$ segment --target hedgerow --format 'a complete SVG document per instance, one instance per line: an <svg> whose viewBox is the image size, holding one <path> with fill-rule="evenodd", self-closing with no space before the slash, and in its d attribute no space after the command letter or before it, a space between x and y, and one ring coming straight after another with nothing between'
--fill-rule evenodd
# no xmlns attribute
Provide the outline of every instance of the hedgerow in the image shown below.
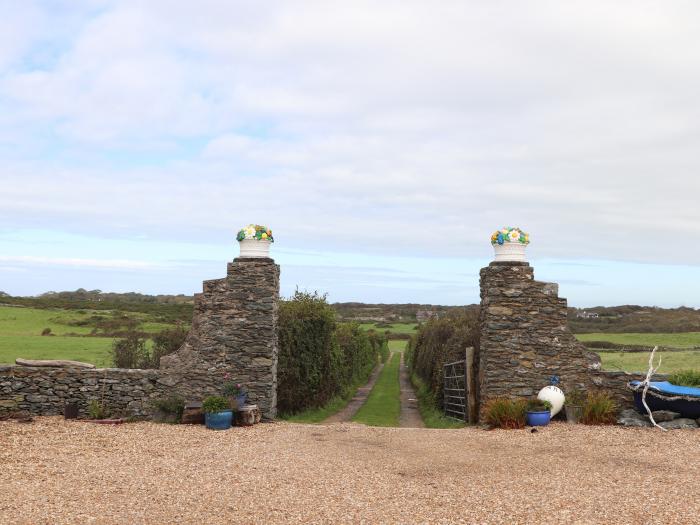
<svg viewBox="0 0 700 525"><path fill-rule="evenodd" d="M412 337L406 356L410 369L425 383L441 408L443 400L443 366L447 363L464 359L466 348L471 346L477 349L479 341L478 310L472 309L463 309L440 318L432 319L420 326L417 334Z"/></svg>
<svg viewBox="0 0 700 525"><path fill-rule="evenodd" d="M306 409L321 407L335 396L341 394L358 383L366 380L377 362L378 340L373 344L368 335L356 324L337 323L335 312L322 295L297 291L291 299L280 302L278 327L279 345L278 378L278 409L281 414L293 414Z"/></svg>

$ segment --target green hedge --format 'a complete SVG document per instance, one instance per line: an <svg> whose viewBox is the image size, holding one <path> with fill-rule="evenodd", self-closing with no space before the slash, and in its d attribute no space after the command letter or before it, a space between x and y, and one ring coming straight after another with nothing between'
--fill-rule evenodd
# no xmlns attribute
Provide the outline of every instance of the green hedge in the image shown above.
<svg viewBox="0 0 700 525"><path fill-rule="evenodd" d="M280 302L278 329L279 341L278 386L278 411L284 415L294 414L306 409L321 407L336 395L342 394L359 382L366 380L377 362L377 346L371 342L369 335L356 324L337 323L335 312L322 295L297 291L291 299Z"/></svg>
<svg viewBox="0 0 700 525"><path fill-rule="evenodd" d="M478 310L466 308L449 314L438 319L432 319L420 326L417 334L412 337L405 357L409 367L425 384L428 390L433 396L438 407L442 407L443 397L443 364L464 359L466 347L472 346L477 350L479 334Z"/></svg>
<svg viewBox="0 0 700 525"><path fill-rule="evenodd" d="M390 351L388 343L388 339L387 334L382 334L374 330L369 330L367 333L375 355L379 355L382 363L386 363L390 356Z"/></svg>

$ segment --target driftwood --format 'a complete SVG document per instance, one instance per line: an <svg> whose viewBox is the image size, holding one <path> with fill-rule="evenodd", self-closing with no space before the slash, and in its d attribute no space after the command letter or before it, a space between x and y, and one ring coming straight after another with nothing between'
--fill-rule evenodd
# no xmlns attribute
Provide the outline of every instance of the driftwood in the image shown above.
<svg viewBox="0 0 700 525"><path fill-rule="evenodd" d="M14 361L18 365L29 367L47 367L70 368L81 368L94 369L95 365L78 361L64 360L31 360L18 358Z"/></svg>

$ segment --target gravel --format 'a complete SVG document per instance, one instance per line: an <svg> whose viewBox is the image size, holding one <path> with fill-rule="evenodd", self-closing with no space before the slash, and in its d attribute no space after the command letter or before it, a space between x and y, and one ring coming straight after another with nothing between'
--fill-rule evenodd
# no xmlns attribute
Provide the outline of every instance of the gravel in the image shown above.
<svg viewBox="0 0 700 525"><path fill-rule="evenodd" d="M144 423L106 426L42 416L33 423L0 422L0 523L56 524L69 523L392 523L700 523L700 431L680 430L664 433L654 429L552 425L536 432L469 429L443 430L403 428L373 428L344 423L325 426L273 423L215 433L199 427Z"/></svg>

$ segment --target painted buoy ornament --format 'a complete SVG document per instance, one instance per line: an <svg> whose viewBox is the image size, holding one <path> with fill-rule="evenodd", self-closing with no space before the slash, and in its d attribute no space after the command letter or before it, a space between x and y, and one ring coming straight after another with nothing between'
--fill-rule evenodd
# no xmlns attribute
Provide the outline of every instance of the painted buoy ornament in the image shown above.
<svg viewBox="0 0 700 525"><path fill-rule="evenodd" d="M552 417L559 413L564 406L565 398L564 392L556 386L552 385L548 385L540 390L537 396L537 399L543 401L547 401L551 403L552 407L550 411Z"/></svg>

